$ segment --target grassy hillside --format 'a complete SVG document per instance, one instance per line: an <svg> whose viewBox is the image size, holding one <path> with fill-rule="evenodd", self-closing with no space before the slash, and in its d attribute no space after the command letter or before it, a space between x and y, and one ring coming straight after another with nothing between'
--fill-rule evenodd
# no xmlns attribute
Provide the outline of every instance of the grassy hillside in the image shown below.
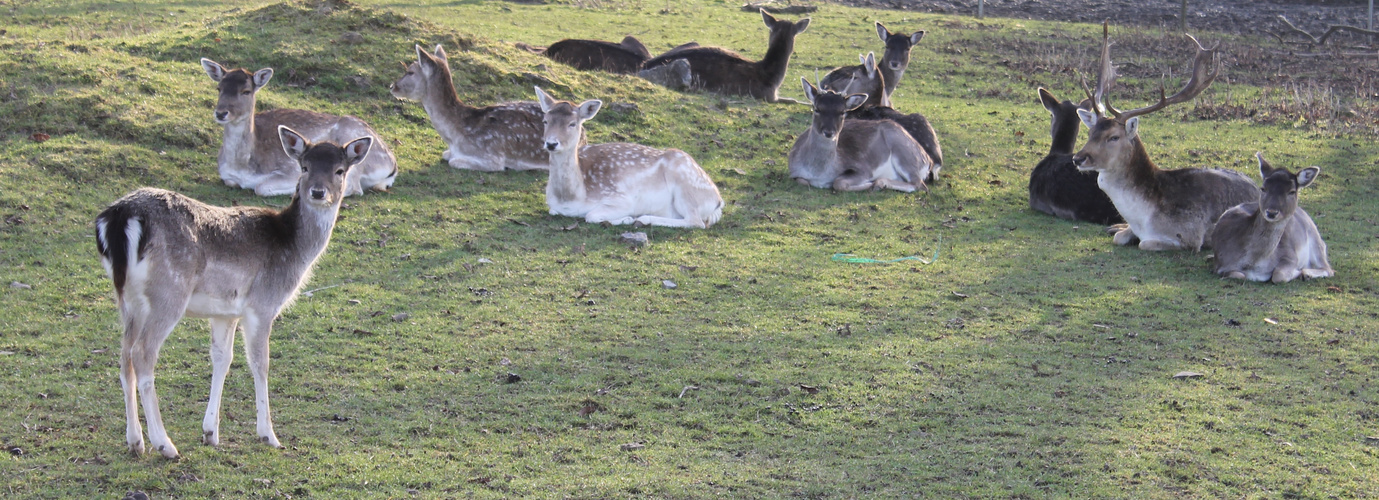
<svg viewBox="0 0 1379 500"><path fill-rule="evenodd" d="M1318 73L1299 72L1282 82L1260 40L1223 37L1227 75L1196 102L1141 119L1145 144L1162 167L1215 166L1257 175L1251 154L1264 150L1275 166L1321 165L1323 175L1300 198L1328 241L1336 278L1276 285L1221 281L1210 272L1209 252L1154 254L1116 246L1094 225L1054 219L1027 208L1026 178L1048 147L1048 117L1034 94L1043 85L1065 98L1081 95L1074 72L1090 69L1100 27L821 6L798 43L782 95L802 99L797 80L881 49L871 25L879 19L895 30L928 30L896 95L896 108L927 114L946 149L945 178L930 193L838 193L799 186L785 178L785 153L810 120L808 107L664 90L636 78L575 71L513 47L512 43L638 35L654 53L692 39L759 57L767 35L759 17L730 2L357 2L351 3L85 2L12 2L0 43L0 444L0 495L17 498L106 498L141 489L158 498L733 497L1350 497L1379 495L1377 356L1375 206L1379 152L1367 120L1374 105ZM392 144L402 171L392 191L347 199L335 236L304 296L275 323L270 384L281 451L255 443L252 381L239 353L227 382L220 449L198 444L210 375L206 322L185 320L163 346L158 380L164 415L181 460L127 455L117 370L120 332L109 283L95 254L91 220L104 205L140 185L174 189L214 204L287 204L222 185L214 168L221 130L211 120L215 89L196 61L202 56L232 67L276 69L259 108L296 107L360 116ZM711 173L729 203L721 223L703 232L646 227L652 245L632 250L617 241L622 231L547 214L542 172L485 174L451 169L439 158L444 147L419 105L393 99L386 89L417 44L447 47L461 98L472 103L531 98L536 84L565 99L603 99L606 109L587 125L592 142L629 141L687 150ZM1164 74L1180 74L1191 48L1179 34L1113 28L1116 59L1124 62L1117 103L1148 102ZM880 259L939 254L935 263L849 264L829 260L838 251ZM1201 379L1173 379L1182 370L1201 372Z"/></svg>

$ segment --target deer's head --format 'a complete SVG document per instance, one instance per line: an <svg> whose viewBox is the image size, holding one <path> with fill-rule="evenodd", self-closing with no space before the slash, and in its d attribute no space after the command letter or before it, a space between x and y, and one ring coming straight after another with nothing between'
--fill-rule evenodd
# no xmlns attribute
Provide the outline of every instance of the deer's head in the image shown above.
<svg viewBox="0 0 1379 500"><path fill-rule="evenodd" d="M1260 213L1267 222L1277 222L1291 218L1298 205L1298 189L1308 186L1314 181L1319 173L1319 167L1313 166L1302 169L1296 174L1291 173L1285 168L1273 168L1264 158L1262 152L1256 154L1263 183L1262 192L1259 204Z"/></svg>
<svg viewBox="0 0 1379 500"><path fill-rule="evenodd" d="M273 69L264 68L252 73L244 69L228 70L218 63L203 57L200 61L204 70L212 80L218 83L218 99L214 114L215 121L221 124L238 123L248 119L252 119L257 91L266 86L273 76Z"/></svg>
<svg viewBox="0 0 1379 500"><path fill-rule="evenodd" d="M536 86L538 101L544 114L543 119L544 128L543 141L543 148L552 153L568 151L579 146L582 135L582 124L596 115L601 108L602 100L588 100L577 105L568 101L558 101Z"/></svg>
<svg viewBox="0 0 1379 500"><path fill-rule="evenodd" d="M284 125L280 125L277 130L285 153L299 164L302 173L298 181L296 196L312 206L326 207L338 204L342 200L349 169L364 159L373 143L373 137L364 137L353 140L342 147L330 141L324 141L313 144L299 133Z"/></svg>
<svg viewBox="0 0 1379 500"><path fill-rule="evenodd" d="M797 22L793 22L786 20L779 20L767 13L764 9L760 11L765 25L770 29L769 42L770 46L775 46L782 37L788 37L793 40L796 35L805 31L810 23L810 19L806 18Z"/></svg>
<svg viewBox="0 0 1379 500"><path fill-rule="evenodd" d="M802 78L805 96L811 102L813 109L811 128L813 132L817 133L825 138L836 142L843 125L845 113L862 105L868 98L867 94L858 93L849 95L829 90L820 90L805 78Z"/></svg>
<svg viewBox="0 0 1379 500"><path fill-rule="evenodd" d="M442 46L437 44L434 53L428 52L419 45L415 45L417 60L410 63L405 62L401 63L404 73L401 77L389 86L390 91L395 97L419 101L424 99L427 95L435 91L444 91L453 87L446 54Z"/></svg>
<svg viewBox="0 0 1379 500"><path fill-rule="evenodd" d="M1116 75L1109 56L1109 45L1108 26L1103 23L1103 42L1095 92L1087 90L1088 98L1092 100L1093 110L1079 109L1078 114L1081 120L1090 130L1089 139L1082 149L1072 159L1079 170L1114 171L1127 166L1131 161L1131 156L1143 151L1143 147L1138 136L1139 126L1138 117L1161 110L1171 105L1190 101L1204 90L1214 81L1219 69L1215 59L1218 44L1211 49L1206 49L1192 35L1187 35L1197 48L1192 75L1182 90L1171 96L1166 96L1164 89L1161 85L1159 102L1148 106L1122 112L1109 104L1109 94Z"/></svg>
<svg viewBox="0 0 1379 500"><path fill-rule="evenodd" d="M912 47L920 41L927 32L922 30L908 34L891 32L878 21L875 25L878 35L886 46L885 50L881 59L881 67L895 74L899 74L904 72L908 66Z"/></svg>

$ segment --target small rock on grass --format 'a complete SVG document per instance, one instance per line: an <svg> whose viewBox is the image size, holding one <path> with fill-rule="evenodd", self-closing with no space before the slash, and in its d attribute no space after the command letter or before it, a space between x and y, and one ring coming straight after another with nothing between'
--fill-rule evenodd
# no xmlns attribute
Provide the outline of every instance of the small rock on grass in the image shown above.
<svg viewBox="0 0 1379 500"><path fill-rule="evenodd" d="M663 287L667 289L674 289L678 287L678 285L674 282L670 280L663 280L662 283Z"/></svg>
<svg viewBox="0 0 1379 500"><path fill-rule="evenodd" d="M1201 377L1204 375L1201 373L1190 371L1181 371L1172 376L1175 378L1194 378Z"/></svg>
<svg viewBox="0 0 1379 500"><path fill-rule="evenodd" d="M620 235L620 242L635 247L641 247L649 245L649 238L647 234L643 232L625 232Z"/></svg>
<svg viewBox="0 0 1379 500"><path fill-rule="evenodd" d="M17 281L13 281L9 286L15 289L32 289L31 285L23 283Z"/></svg>
<svg viewBox="0 0 1379 500"><path fill-rule="evenodd" d="M636 451L645 448L645 444L633 442L631 443L626 443L619 446L622 451Z"/></svg>

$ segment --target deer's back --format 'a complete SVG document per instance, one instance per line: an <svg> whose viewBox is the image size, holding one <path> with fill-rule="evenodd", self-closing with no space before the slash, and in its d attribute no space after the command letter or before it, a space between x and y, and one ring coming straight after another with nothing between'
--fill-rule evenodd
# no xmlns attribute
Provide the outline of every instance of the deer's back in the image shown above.
<svg viewBox="0 0 1379 500"><path fill-rule="evenodd" d="M250 261L268 259L264 252L290 247L292 228L279 217L276 211L261 207L221 207L209 205L176 192L153 188L142 188L113 203L102 215L113 214L127 219L137 218L150 253L160 254L178 262L195 262L204 267L208 261Z"/></svg>
<svg viewBox="0 0 1379 500"><path fill-rule="evenodd" d="M850 118L869 120L892 120L904 128L925 151L933 161L935 165L943 165L942 152L941 146L933 128L926 118L921 113L914 113L906 114L889 107L879 106L871 106L858 109L848 114Z"/></svg>
<svg viewBox="0 0 1379 500"><path fill-rule="evenodd" d="M1231 170L1208 168L1186 168L1173 170L1161 170L1156 174L1161 194L1160 209L1172 218L1185 220L1200 219L1215 223L1227 209L1243 203L1258 202L1260 190L1251 180L1242 174Z"/></svg>
<svg viewBox="0 0 1379 500"><path fill-rule="evenodd" d="M746 59L737 53L717 47L695 47L670 52L646 62L643 67L650 68L666 64L675 59L685 59L689 62L693 76L692 87L727 94L749 95L762 99L774 97L771 91L780 82L766 82L764 73L757 63Z"/></svg>
<svg viewBox="0 0 1379 500"><path fill-rule="evenodd" d="M296 168L295 162L289 159L283 149L277 128L281 125L286 125L314 143L326 140L341 144L366 136L375 138L374 145L366 159L366 163L385 157L391 161L392 155L387 145L366 122L353 116L343 116L298 109L275 109L255 114L255 161L261 164L269 163L276 165L290 164L291 168Z"/></svg>
<svg viewBox="0 0 1379 500"><path fill-rule="evenodd" d="M643 46L640 53L629 49L624 45L594 40L566 39L555 43L546 49L545 54L552 59L582 70L598 70L624 74L635 73L649 57Z"/></svg>

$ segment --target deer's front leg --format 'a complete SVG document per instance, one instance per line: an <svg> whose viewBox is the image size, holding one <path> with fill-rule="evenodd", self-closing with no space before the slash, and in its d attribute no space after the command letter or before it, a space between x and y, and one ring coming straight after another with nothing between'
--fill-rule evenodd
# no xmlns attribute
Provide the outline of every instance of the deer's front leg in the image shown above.
<svg viewBox="0 0 1379 500"><path fill-rule="evenodd" d="M252 312L243 317L245 341L246 359L254 380L255 390L255 400L257 412L256 427L258 438L262 442L276 448L283 448L275 434L271 420L267 377L269 366L269 338L273 321L276 315L268 315Z"/></svg>
<svg viewBox="0 0 1379 500"><path fill-rule="evenodd" d="M238 319L218 319L210 319L212 334L210 351L213 373L208 404L205 416L203 420L203 443L213 446L219 446L218 429L220 418L220 408L224 383L228 371L233 359L233 347Z"/></svg>

